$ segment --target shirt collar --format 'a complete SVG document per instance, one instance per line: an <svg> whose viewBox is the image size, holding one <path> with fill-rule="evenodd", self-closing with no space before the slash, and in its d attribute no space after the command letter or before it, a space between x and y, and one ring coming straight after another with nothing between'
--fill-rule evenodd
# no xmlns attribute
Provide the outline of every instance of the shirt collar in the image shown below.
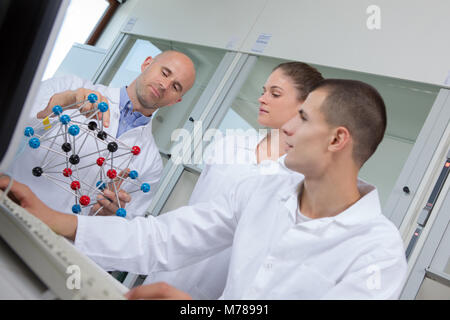
<svg viewBox="0 0 450 320"><path fill-rule="evenodd" d="M128 109L131 113L133 110L133 106L126 89L127 89L127 86L125 86L120 89L120 96L119 109L121 113L126 109ZM133 112L135 119L135 125L139 126L148 124L149 123L153 115L154 115L156 111L151 115L150 116L146 116L141 113L142 112L136 111L134 112Z"/></svg>
<svg viewBox="0 0 450 320"><path fill-rule="evenodd" d="M382 215L379 197L378 192L375 186L369 184L361 180L358 180L358 189L362 197L354 204L341 213L334 217L335 221L340 224L345 225L358 225L367 222L367 221L378 217Z"/></svg>
<svg viewBox="0 0 450 320"><path fill-rule="evenodd" d="M381 210L378 192L374 186L358 179L358 189L362 197L353 205L337 215L333 217L331 217L310 220L313 221L334 222L346 226L353 226L362 224L370 220L378 217L382 215ZM296 183L292 183L281 189L277 194L279 200L284 203L284 205L288 211L291 217L295 222L295 215L297 211L297 201L298 189L303 182L304 177L300 175L300 180Z"/></svg>
<svg viewBox="0 0 450 320"><path fill-rule="evenodd" d="M120 97L119 108L121 112L125 107L126 107L132 110L132 104L126 89L128 88L125 86L120 89Z"/></svg>

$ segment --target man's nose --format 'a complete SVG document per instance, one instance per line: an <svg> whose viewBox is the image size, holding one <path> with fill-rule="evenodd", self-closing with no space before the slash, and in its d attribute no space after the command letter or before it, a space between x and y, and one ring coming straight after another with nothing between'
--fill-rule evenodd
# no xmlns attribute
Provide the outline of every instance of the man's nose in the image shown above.
<svg viewBox="0 0 450 320"><path fill-rule="evenodd" d="M166 90L170 84L170 79L165 78L161 78L159 83L160 87L162 90Z"/></svg>
<svg viewBox="0 0 450 320"><path fill-rule="evenodd" d="M294 130L292 130L292 123L294 119L291 119L283 125L282 125L281 129L284 134L288 136L291 136L293 134Z"/></svg>

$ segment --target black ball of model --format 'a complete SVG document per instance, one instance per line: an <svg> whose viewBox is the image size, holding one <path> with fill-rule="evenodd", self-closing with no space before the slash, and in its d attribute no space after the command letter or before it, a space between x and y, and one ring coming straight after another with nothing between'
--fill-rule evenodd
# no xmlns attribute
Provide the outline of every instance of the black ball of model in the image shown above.
<svg viewBox="0 0 450 320"><path fill-rule="evenodd" d="M69 162L74 165L76 165L80 162L80 158L79 156L74 154L75 155L71 155L69 158Z"/></svg>
<svg viewBox="0 0 450 320"><path fill-rule="evenodd" d="M44 170L40 167L36 167L32 169L32 174L37 177L40 177L42 175L43 171Z"/></svg>
<svg viewBox="0 0 450 320"><path fill-rule="evenodd" d="M91 121L90 123L89 121L88 128L91 130L93 130L97 129L97 123L95 121Z"/></svg>
<svg viewBox="0 0 450 320"><path fill-rule="evenodd" d="M65 143L63 143L61 147L64 152L70 152L71 150L71 144L67 142Z"/></svg>
<svg viewBox="0 0 450 320"><path fill-rule="evenodd" d="M98 138L102 140L105 140L107 136L107 133L103 131L99 131L97 135Z"/></svg>
<svg viewBox="0 0 450 320"><path fill-rule="evenodd" d="M117 151L118 149L118 144L115 142L112 142L108 143L107 149L111 152L112 152L112 153Z"/></svg>

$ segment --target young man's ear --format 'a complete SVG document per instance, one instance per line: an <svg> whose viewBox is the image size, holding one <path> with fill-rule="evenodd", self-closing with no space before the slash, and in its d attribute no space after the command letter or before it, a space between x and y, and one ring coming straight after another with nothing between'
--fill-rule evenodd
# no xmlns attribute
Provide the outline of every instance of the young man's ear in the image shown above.
<svg viewBox="0 0 450 320"><path fill-rule="evenodd" d="M341 150L345 147L350 143L351 137L350 133L347 128L343 127L336 127L338 128L334 129L332 138L328 148L331 151L337 151Z"/></svg>
<svg viewBox="0 0 450 320"><path fill-rule="evenodd" d="M142 72L152 63L154 59L150 56L148 57L144 60L144 61L141 66L141 72Z"/></svg>

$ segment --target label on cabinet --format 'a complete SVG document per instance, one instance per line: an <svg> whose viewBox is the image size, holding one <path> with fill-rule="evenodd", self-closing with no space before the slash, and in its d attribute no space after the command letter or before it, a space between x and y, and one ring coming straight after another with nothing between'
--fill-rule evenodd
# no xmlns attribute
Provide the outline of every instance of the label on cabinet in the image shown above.
<svg viewBox="0 0 450 320"><path fill-rule="evenodd" d="M128 32L132 31L132 30L136 23L137 19L136 17L131 17L126 24L123 29L124 32Z"/></svg>
<svg viewBox="0 0 450 320"><path fill-rule="evenodd" d="M267 46L272 36L271 34L267 34L261 33L253 46L251 50L254 52L261 53L263 53L264 50Z"/></svg>
<svg viewBox="0 0 450 320"><path fill-rule="evenodd" d="M444 83L445 85L450 86L450 71L449 69L447 76L447 77Z"/></svg>

